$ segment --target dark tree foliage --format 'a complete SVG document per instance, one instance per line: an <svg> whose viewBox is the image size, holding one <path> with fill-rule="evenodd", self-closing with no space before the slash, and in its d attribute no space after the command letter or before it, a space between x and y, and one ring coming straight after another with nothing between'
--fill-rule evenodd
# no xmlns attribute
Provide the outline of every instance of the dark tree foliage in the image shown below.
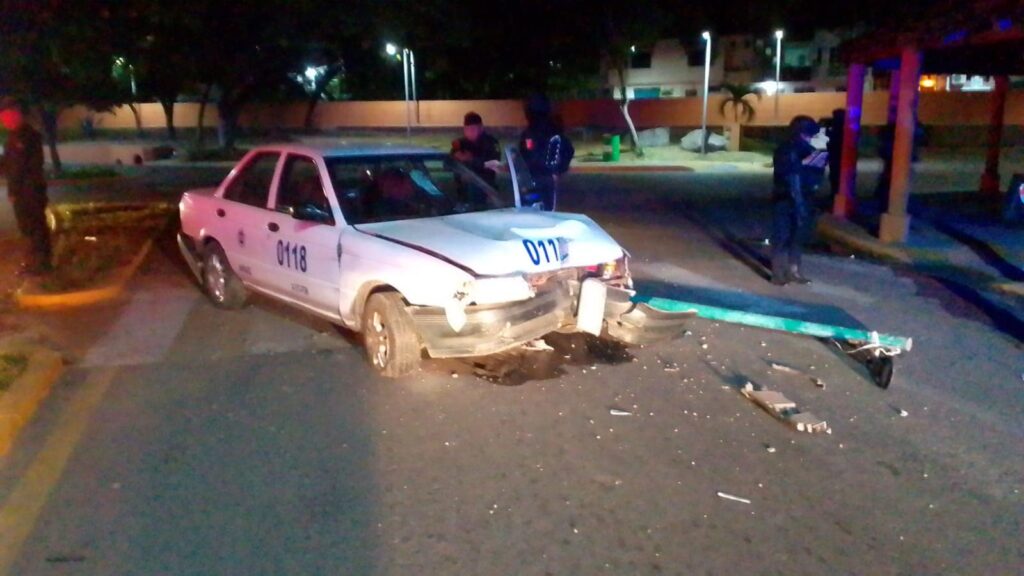
<svg viewBox="0 0 1024 576"><path fill-rule="evenodd" d="M111 72L113 48L112 42L115 32L106 3L93 0L2 0L0 23L0 94L12 96L39 112L56 170L61 166L56 146L58 113L63 109L76 104L84 104L98 109L107 108L119 102L120 94Z"/></svg>
<svg viewBox="0 0 1024 576"><path fill-rule="evenodd" d="M556 98L601 96L607 70L623 72L632 46L648 50L657 39L676 37L700 49L699 32L769 34L778 26L786 29L788 38L808 35L815 29L866 23L870 27L913 18L935 3L927 0L832 2L816 0L723 0L691 2L668 0L522 0L500 3L471 0L206 0L188 3L178 0L0 0L0 94L16 96L41 111L49 141L56 142L56 114L67 105L82 104L100 109L123 102L158 101L166 111L168 136L175 138L173 104L186 96L217 106L222 122L222 145L232 147L241 112L253 101L308 99L307 124L311 123L317 101L329 98L378 99L402 98L401 63L383 51L387 41L415 51L419 92L420 98L516 98L541 90ZM312 84L302 79L307 67L319 71Z"/></svg>

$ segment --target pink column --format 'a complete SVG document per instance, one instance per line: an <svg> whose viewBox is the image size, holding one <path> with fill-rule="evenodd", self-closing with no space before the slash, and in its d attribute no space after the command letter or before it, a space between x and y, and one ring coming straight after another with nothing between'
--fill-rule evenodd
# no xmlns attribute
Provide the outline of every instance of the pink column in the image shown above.
<svg viewBox="0 0 1024 576"><path fill-rule="evenodd" d="M1009 84L1008 77L1004 75L995 77L995 89L992 95L991 106L992 104L988 138L988 146L985 170L981 178L980 191L985 194L999 196L1001 191L1000 186L999 166L1004 120L1005 106Z"/></svg>
<svg viewBox="0 0 1024 576"><path fill-rule="evenodd" d="M910 46L903 49L899 78L899 91L896 115L896 128L893 149L892 177L890 185L888 212L882 215L880 224L879 237L884 243L905 242L908 233L910 219L907 213L907 203L911 185L911 166L916 117L915 108L917 99L921 60L921 53L916 47Z"/></svg>
<svg viewBox="0 0 1024 576"><path fill-rule="evenodd" d="M866 69L864 64L854 63L849 67L847 83L845 124L843 134L840 179L840 189L834 200L833 213L837 217L845 219L852 215L856 208L856 170L858 158L858 147L861 127L863 106L864 84Z"/></svg>

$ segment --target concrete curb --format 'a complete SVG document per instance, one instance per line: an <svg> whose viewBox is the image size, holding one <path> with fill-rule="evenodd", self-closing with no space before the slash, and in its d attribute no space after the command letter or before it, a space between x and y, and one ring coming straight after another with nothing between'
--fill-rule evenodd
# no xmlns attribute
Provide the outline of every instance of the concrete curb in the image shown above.
<svg viewBox="0 0 1024 576"><path fill-rule="evenodd" d="M3 352L22 353L28 355L28 364L25 370L14 382L8 390L0 394L0 457L8 453L21 429L28 423L63 372L63 359L59 353L43 348L25 349L14 348Z"/></svg>
<svg viewBox="0 0 1024 576"><path fill-rule="evenodd" d="M887 245L870 235L857 225L838 218L830 214L824 214L818 220L817 231L821 237L827 240L844 246L850 249L879 259L898 262L905 264L913 264L913 259L907 251L899 246Z"/></svg>
<svg viewBox="0 0 1024 576"><path fill-rule="evenodd" d="M146 241L130 263L116 273L112 281L100 287L77 291L60 293L41 293L28 291L25 285L15 293L15 299L19 307L25 309L55 309L91 305L115 299L121 295L127 282L132 278L145 259L153 245L153 239Z"/></svg>

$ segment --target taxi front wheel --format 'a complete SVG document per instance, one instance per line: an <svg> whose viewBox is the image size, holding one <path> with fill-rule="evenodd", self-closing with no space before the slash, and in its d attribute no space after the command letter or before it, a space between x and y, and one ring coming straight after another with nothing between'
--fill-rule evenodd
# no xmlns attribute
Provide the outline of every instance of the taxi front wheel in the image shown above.
<svg viewBox="0 0 1024 576"><path fill-rule="evenodd" d="M215 241L206 246L203 263L203 286L207 295L215 306L225 309L237 309L243 307L247 298L247 293L243 283L233 270L221 246Z"/></svg>
<svg viewBox="0 0 1024 576"><path fill-rule="evenodd" d="M411 373L418 368L421 358L419 342L412 319L406 309L401 296L394 292L384 292L371 295L365 308L363 320L363 340L368 359L376 371L386 377L395 378Z"/></svg>

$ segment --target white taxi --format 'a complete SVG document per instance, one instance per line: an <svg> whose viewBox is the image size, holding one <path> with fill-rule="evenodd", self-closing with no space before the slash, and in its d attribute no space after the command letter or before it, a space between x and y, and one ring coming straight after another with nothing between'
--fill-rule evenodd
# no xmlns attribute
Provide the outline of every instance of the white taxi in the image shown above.
<svg viewBox="0 0 1024 576"><path fill-rule="evenodd" d="M520 204L532 182L514 148L505 151L510 179L496 190L450 156L428 149L391 147L333 148L281 145L260 147L248 153L217 188L186 191L180 201L181 231L177 239L183 255L213 304L223 308L243 307L249 291L259 292L362 334L369 361L382 375L395 377L414 371L423 357L467 357L494 353L520 346L554 331L583 331L633 344L679 334L684 316L665 313L634 302L627 253L597 224L584 215L546 212Z"/></svg>

